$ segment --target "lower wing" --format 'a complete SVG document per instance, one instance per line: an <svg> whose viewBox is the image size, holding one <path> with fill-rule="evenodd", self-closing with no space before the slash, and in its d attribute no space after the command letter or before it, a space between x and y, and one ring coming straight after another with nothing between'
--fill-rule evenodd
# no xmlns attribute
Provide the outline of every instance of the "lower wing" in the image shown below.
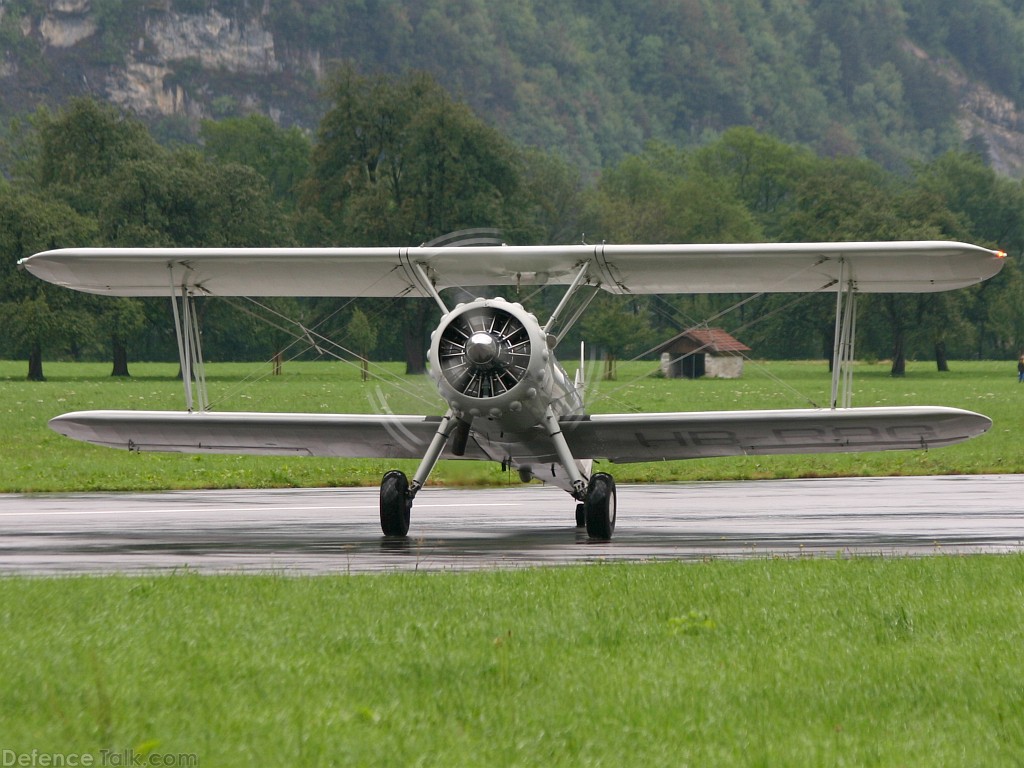
<svg viewBox="0 0 1024 768"><path fill-rule="evenodd" d="M575 459L601 459L618 463L743 455L843 452L930 448L953 444L984 433L992 424L986 416L964 410L944 407L918 406L906 407L590 415L563 419L560 425ZM104 446L141 451L193 452L410 459L422 458L441 418L406 415L336 415L289 413L202 412L109 410L73 412L52 419L49 426L68 437ZM484 459L507 456L514 465L529 462L546 463L556 460L548 438L541 434L500 437L482 432L469 439L464 456L456 457L446 450L442 458Z"/></svg>
<svg viewBox="0 0 1024 768"><path fill-rule="evenodd" d="M327 457L421 459L438 427L441 417L406 415L342 415L295 413L99 410L67 413L49 420L50 427L59 433L74 439L108 447L144 452L168 452L321 456ZM487 459L471 439L462 458Z"/></svg>
<svg viewBox="0 0 1024 768"><path fill-rule="evenodd" d="M933 448L956 443L987 432L992 420L974 412L953 408L933 406L858 408L593 415L561 422L570 448L576 457L602 459L618 463L743 455L852 452Z"/></svg>

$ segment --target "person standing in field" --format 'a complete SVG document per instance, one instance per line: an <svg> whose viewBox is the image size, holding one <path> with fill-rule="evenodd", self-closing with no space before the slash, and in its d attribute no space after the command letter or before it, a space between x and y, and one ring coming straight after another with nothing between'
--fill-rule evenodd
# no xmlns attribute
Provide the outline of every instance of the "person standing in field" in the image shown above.
<svg viewBox="0 0 1024 768"><path fill-rule="evenodd" d="M1022 353L1018 361L1018 383L1024 383L1024 353Z"/></svg>

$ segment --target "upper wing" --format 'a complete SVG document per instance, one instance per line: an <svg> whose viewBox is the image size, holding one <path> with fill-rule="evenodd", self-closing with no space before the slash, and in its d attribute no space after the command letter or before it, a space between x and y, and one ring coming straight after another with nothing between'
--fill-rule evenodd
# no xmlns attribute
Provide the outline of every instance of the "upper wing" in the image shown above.
<svg viewBox="0 0 1024 768"><path fill-rule="evenodd" d="M899 407L672 413L591 415L561 421L563 432L574 456L621 463L725 456L806 453L828 453L929 448L953 444L984 433L991 425L991 420L980 414L955 408L926 406Z"/></svg>
<svg viewBox="0 0 1024 768"><path fill-rule="evenodd" d="M898 242L683 245L489 246L392 248L76 248L42 252L18 263L43 280L86 292L128 296L164 296L183 288L200 295L240 296L371 296L428 295L422 280L429 280L439 289L466 286L569 283L585 264L589 282L615 293L735 293L833 291L849 281L861 292L928 292L965 287L993 276L1002 268L1004 253L968 244L943 241Z"/></svg>
<svg viewBox="0 0 1024 768"><path fill-rule="evenodd" d="M340 415L289 413L99 410L67 413L51 419L49 424L52 429L71 438L108 447L140 451L316 456L358 458L421 459L438 426L441 417L406 415ZM462 458L486 458L471 439ZM444 458L457 458L445 453Z"/></svg>

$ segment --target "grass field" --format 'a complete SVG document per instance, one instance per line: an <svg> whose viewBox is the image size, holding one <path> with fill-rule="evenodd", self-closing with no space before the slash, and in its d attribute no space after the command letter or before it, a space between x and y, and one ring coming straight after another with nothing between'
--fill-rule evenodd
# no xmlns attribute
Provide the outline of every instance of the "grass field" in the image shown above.
<svg viewBox="0 0 1024 768"><path fill-rule="evenodd" d="M1024 754L1024 599L1024 556L986 557L806 559L628 565L463 574L448 573L316 578L178 576L0 580L1 748L98 755L103 750L195 756L205 766L392 765L713 765L717 766L900 765L1019 765Z"/></svg>
<svg viewBox="0 0 1024 768"><path fill-rule="evenodd" d="M0 579L0 757L13 765L336 766L653 765L776 766L1004 766L1024 763L1024 556L846 557L831 557L592 566L471 573L400 573L372 576L196 575ZM107 366L48 363L45 384L24 382L24 363L0 363L0 488L7 491L377 484L383 463L225 456L136 455L79 444L49 432L44 423L58 412L85 408L178 408L183 397L172 366L135 364L131 381L109 379ZM917 363L905 379L891 380L884 365L858 367L855 405L930 403L966 407L994 418L991 433L957 447L929 452L699 461L614 468L620 481L961 472L1024 472L1016 442L1024 385L1017 385L1012 363L956 363L948 375ZM315 411L380 409L429 413L440 409L427 379L399 377L401 388L384 390L339 364L291 364L283 375L240 388L252 366L211 366L211 394L226 409ZM819 363L774 363L749 368L741 381L671 381L639 377L640 367L620 366L619 381L599 384L594 411L799 407L827 400L828 372ZM440 467L434 480L448 483L507 483L498 469L454 462Z"/></svg>
<svg viewBox="0 0 1024 768"><path fill-rule="evenodd" d="M135 363L131 380L112 379L106 364L46 363L47 382L26 382L24 362L0 362L0 492L375 485L395 461L200 455L133 454L81 444L57 435L45 427L47 420L66 411L99 408L182 408L184 399L176 365ZM612 470L619 482L872 475L1024 472L1024 455L1015 444L1024 427L1024 385L1018 385L1013 362L953 362L951 372L939 374L932 363L911 363L906 378L892 379L885 364L857 366L853 405L949 404L989 415L995 423L989 434L961 445L933 451L812 456L748 457L615 466ZM428 377L400 375L401 364L380 365L388 381L360 382L357 368L341 363L291 363L282 376L267 376L269 366L242 364L210 364L210 396L220 410L341 411L440 414L444 410ZM645 377L649 363L620 364L617 382L598 381L589 399L595 412L708 410L807 407L812 403L827 404L830 382L826 364L819 362L772 362L747 365L745 377L738 380L669 380ZM442 462L431 477L433 483L459 485L516 483L496 466L470 462ZM414 462L396 462L411 473Z"/></svg>

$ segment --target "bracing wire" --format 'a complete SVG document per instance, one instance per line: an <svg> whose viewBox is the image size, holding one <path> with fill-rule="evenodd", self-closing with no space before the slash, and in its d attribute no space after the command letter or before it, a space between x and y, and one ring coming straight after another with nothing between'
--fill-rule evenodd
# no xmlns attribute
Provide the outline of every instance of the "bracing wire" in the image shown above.
<svg viewBox="0 0 1024 768"><path fill-rule="evenodd" d="M285 352L302 344L306 344L289 358L288 362L296 359L307 350L314 349L322 356L329 357L353 366L360 366L365 359L370 376L380 382L389 384L410 397L436 408L437 403L422 394L403 385L400 379L379 364L368 360L342 344L291 318L275 309L260 302L251 297L245 297L246 300L270 316L262 315L239 303L228 299L228 303L240 311L291 337L292 341L285 347ZM248 384L267 378L270 374L265 372L258 375L249 375L233 388L222 395L218 402L227 398ZM321 327L323 323L318 323L316 327Z"/></svg>
<svg viewBox="0 0 1024 768"><path fill-rule="evenodd" d="M739 332L747 329L793 307L806 300L811 296L816 295L835 285L833 280L814 291L799 294L792 300L752 320L737 327L733 332ZM608 391L596 394L594 401L598 402L607 399L625 406L634 411L639 410L614 397L618 393L650 375L660 369L660 360L657 365ZM751 357L744 353L740 353L746 361L752 364L762 375L807 402L813 407L819 407L815 401L759 364ZM737 310L751 301L771 291L763 291L747 297L740 301L700 322L686 322L688 328L706 328L711 323ZM636 362L656 351L662 345L660 344L631 358L628 362ZM674 363L701 352L707 345L672 359ZM663 298L655 294L655 298L660 300L674 312L679 311Z"/></svg>

